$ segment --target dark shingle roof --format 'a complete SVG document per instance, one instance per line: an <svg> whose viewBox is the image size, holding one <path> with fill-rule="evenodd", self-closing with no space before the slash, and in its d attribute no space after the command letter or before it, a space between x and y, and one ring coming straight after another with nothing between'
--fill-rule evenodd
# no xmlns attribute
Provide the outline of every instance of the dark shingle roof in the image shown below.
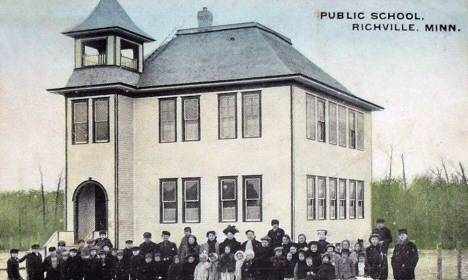
<svg viewBox="0 0 468 280"><path fill-rule="evenodd" d="M66 87L72 88L77 87L92 86L106 84L122 83L127 85L136 86L137 83L140 77L139 73L133 71L129 71L115 66L101 66L97 67L92 67L80 68L74 69L72 74L67 83Z"/></svg>
<svg viewBox="0 0 468 280"><path fill-rule="evenodd" d="M152 37L140 29L131 19L119 3L115 0L101 0L86 20L72 29L62 33L73 37L87 32L99 30L101 31L106 30L119 29L130 32L138 37L143 41L149 42L154 40Z"/></svg>

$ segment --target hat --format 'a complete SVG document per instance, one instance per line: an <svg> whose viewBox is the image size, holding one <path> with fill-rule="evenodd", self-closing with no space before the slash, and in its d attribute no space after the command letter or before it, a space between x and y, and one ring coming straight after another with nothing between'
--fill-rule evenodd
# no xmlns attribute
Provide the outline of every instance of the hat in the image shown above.
<svg viewBox="0 0 468 280"><path fill-rule="evenodd" d="M274 251L283 251L283 247L276 247L275 246Z"/></svg>
<svg viewBox="0 0 468 280"><path fill-rule="evenodd" d="M40 245L36 244L34 244L30 247L33 249L39 249L40 247Z"/></svg>
<svg viewBox="0 0 468 280"><path fill-rule="evenodd" d="M212 231L208 231L206 234L206 238L207 237L210 235L208 234L212 234L216 236L216 232L214 230L210 230Z"/></svg>
<svg viewBox="0 0 468 280"><path fill-rule="evenodd" d="M121 250L117 251L117 256L123 256L124 255L123 251L119 251Z"/></svg>
<svg viewBox="0 0 468 280"><path fill-rule="evenodd" d="M72 248L68 251L73 252L78 252L78 251L76 248Z"/></svg>
<svg viewBox="0 0 468 280"><path fill-rule="evenodd" d="M69 255L69 251L65 251L61 253L62 256L66 256Z"/></svg>
<svg viewBox="0 0 468 280"><path fill-rule="evenodd" d="M249 254L253 256L254 257L255 257L255 253L252 249L249 249L245 250L244 254L247 255Z"/></svg>
<svg viewBox="0 0 468 280"><path fill-rule="evenodd" d="M145 256L145 258L151 258L154 256L150 253L146 253Z"/></svg>
<svg viewBox="0 0 468 280"><path fill-rule="evenodd" d="M164 230L163 232L162 230L162 235L166 235L170 236L172 234L168 231Z"/></svg>
<svg viewBox="0 0 468 280"><path fill-rule="evenodd" d="M275 219L274 218L271 222L271 224L272 226L276 224L277 225L279 225L279 220Z"/></svg>
<svg viewBox="0 0 468 280"><path fill-rule="evenodd" d="M347 249L342 249L341 252L341 254L346 253L349 255L350 251Z"/></svg>
<svg viewBox="0 0 468 280"><path fill-rule="evenodd" d="M376 233L372 233L370 236L370 238L379 238L380 240L380 235Z"/></svg>
<svg viewBox="0 0 468 280"><path fill-rule="evenodd" d="M132 251L138 251L141 249L137 246L133 246L135 247L132 247Z"/></svg>
<svg viewBox="0 0 468 280"><path fill-rule="evenodd" d="M326 247L326 249L330 248L330 247L334 249L332 250L335 250L335 246L332 244L328 244Z"/></svg>
<svg viewBox="0 0 468 280"><path fill-rule="evenodd" d="M153 235L149 232L145 232L143 235L144 238L151 238L152 236Z"/></svg>
<svg viewBox="0 0 468 280"><path fill-rule="evenodd" d="M204 252L202 252L199 256L200 259L204 258L208 259L208 254L207 254Z"/></svg>
<svg viewBox="0 0 468 280"><path fill-rule="evenodd" d="M398 235L402 234L404 234L402 233L407 234L407 229L399 229L398 231Z"/></svg>
<svg viewBox="0 0 468 280"><path fill-rule="evenodd" d="M267 236L262 237L260 240L265 240L269 242L271 241L271 238Z"/></svg>
<svg viewBox="0 0 468 280"><path fill-rule="evenodd" d="M245 231L246 236L249 232L252 232L252 234L255 234L253 230L248 229L248 230Z"/></svg>
<svg viewBox="0 0 468 280"><path fill-rule="evenodd" d="M184 229L184 233L186 231L190 231L191 233L191 227L185 227Z"/></svg>
<svg viewBox="0 0 468 280"><path fill-rule="evenodd" d="M213 258L218 259L218 254L216 253L211 253L207 256L210 258L211 258L215 257Z"/></svg>
<svg viewBox="0 0 468 280"><path fill-rule="evenodd" d="M385 223L385 220L381 218L380 218L376 220L376 223Z"/></svg>
<svg viewBox="0 0 468 280"><path fill-rule="evenodd" d="M102 250L102 251L99 252L99 255L106 255L107 253L106 252Z"/></svg>
<svg viewBox="0 0 468 280"><path fill-rule="evenodd" d="M290 241L291 239L291 238L288 234L284 234L283 237L285 237L289 239Z"/></svg>
<svg viewBox="0 0 468 280"><path fill-rule="evenodd" d="M66 245L65 241L58 241L57 246L60 246L58 247L62 246L66 246Z"/></svg>
<svg viewBox="0 0 468 280"><path fill-rule="evenodd" d="M330 261L331 257L328 253L322 255L322 261L326 256Z"/></svg>
<svg viewBox="0 0 468 280"><path fill-rule="evenodd" d="M116 251L118 251L118 249L116 248L111 248L110 250L111 252Z"/></svg>
<svg viewBox="0 0 468 280"><path fill-rule="evenodd" d="M154 253L154 257L161 257L161 253Z"/></svg>
<svg viewBox="0 0 468 280"><path fill-rule="evenodd" d="M77 241L79 242L77 243L85 243L85 240L81 239Z"/></svg>
<svg viewBox="0 0 468 280"><path fill-rule="evenodd" d="M90 251L94 251L92 250L97 251L98 251L101 249L99 248L100 247L94 246L90 248Z"/></svg>
<svg viewBox="0 0 468 280"><path fill-rule="evenodd" d="M17 249L11 249L10 252L10 254L19 253L19 250Z"/></svg>
<svg viewBox="0 0 468 280"><path fill-rule="evenodd" d="M126 240L125 243L128 244L133 244L133 240Z"/></svg>
<svg viewBox="0 0 468 280"><path fill-rule="evenodd" d="M100 230L99 233L99 235L106 234L107 236L107 231L103 230Z"/></svg>
<svg viewBox="0 0 468 280"><path fill-rule="evenodd" d="M328 232L328 231L323 229L319 229L318 231L317 229L317 233L324 232L326 236Z"/></svg>
<svg viewBox="0 0 468 280"><path fill-rule="evenodd" d="M235 226L236 225L228 225L227 228L224 229L223 232L226 236L229 233L235 234L239 232L238 228L237 230Z"/></svg>
<svg viewBox="0 0 468 280"><path fill-rule="evenodd" d="M195 259L195 254L193 253L191 253L187 255L186 254L185 259L188 259L190 257L194 257Z"/></svg>
<svg viewBox="0 0 468 280"><path fill-rule="evenodd" d="M175 259L179 259L180 261L180 256L178 255L176 255L172 258Z"/></svg>
<svg viewBox="0 0 468 280"><path fill-rule="evenodd" d="M94 244L95 240L96 239L88 239L87 242L89 244Z"/></svg>
<svg viewBox="0 0 468 280"><path fill-rule="evenodd" d="M56 247L49 247L48 251L51 252L52 252L56 251Z"/></svg>

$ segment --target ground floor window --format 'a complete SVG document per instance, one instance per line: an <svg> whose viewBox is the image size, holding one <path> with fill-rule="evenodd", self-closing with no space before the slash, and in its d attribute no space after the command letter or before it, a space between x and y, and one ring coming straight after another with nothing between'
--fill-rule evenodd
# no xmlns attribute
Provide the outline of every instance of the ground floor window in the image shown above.
<svg viewBox="0 0 468 280"><path fill-rule="evenodd" d="M243 208L244 219L242 219L246 222L251 221L262 221L262 176L244 176L243 179L244 202L243 200L244 210Z"/></svg>
<svg viewBox="0 0 468 280"><path fill-rule="evenodd" d="M316 177L314 176L307 176L307 219L310 220L315 220L316 218L316 194L315 196L316 190Z"/></svg>
<svg viewBox="0 0 468 280"><path fill-rule="evenodd" d="M200 178L182 178L183 184L183 200L184 198L183 206L183 222L192 222L196 223L200 222L200 212L201 208L200 201Z"/></svg>
<svg viewBox="0 0 468 280"><path fill-rule="evenodd" d="M177 179L161 179L160 182L160 223L177 223Z"/></svg>
<svg viewBox="0 0 468 280"><path fill-rule="evenodd" d="M219 219L220 222L237 222L237 177L219 177L219 196L220 200Z"/></svg>

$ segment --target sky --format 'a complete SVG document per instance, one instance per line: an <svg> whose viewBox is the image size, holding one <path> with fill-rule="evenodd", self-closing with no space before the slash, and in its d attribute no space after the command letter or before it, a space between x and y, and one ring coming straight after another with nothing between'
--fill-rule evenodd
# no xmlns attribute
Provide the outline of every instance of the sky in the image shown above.
<svg viewBox="0 0 468 280"><path fill-rule="evenodd" d="M442 160L446 163L449 173L455 173L460 161L468 168L468 1L417 0L403 1L375 1L361 0L351 1L299 0L295 1L277 0L207 0L193 1L171 0L120 0L121 5L140 28L155 38L157 42L145 45L145 53L149 54L176 29L197 27L196 13L205 6L213 13L215 25L256 21L290 38L294 47L356 95L384 107L385 111L373 112L373 177L375 181L388 175L390 147L394 146L393 176L402 176L401 157L404 153L406 173L409 178L424 174L432 167L441 167ZM99 0L0 0L0 190L36 189L40 187L40 168L44 176L44 185L47 190L55 190L59 176L64 168L64 98L47 92L45 89L63 87L73 71L74 40L61 34L83 21L97 4ZM352 23L414 25L418 32L388 31L352 31ZM371 12L416 14L425 20L370 20ZM365 19L337 19L321 18L321 12L364 13ZM424 32L424 24L455 24L459 32Z"/></svg>

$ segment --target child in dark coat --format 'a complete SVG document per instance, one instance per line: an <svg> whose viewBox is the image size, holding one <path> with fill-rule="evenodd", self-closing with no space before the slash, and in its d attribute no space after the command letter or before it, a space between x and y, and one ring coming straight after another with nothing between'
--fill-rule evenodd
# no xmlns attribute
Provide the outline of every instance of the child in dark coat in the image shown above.
<svg viewBox="0 0 468 280"><path fill-rule="evenodd" d="M223 280L233 280L234 278L235 271L236 267L236 262L234 258L234 256L231 252L230 246L225 246L224 249L224 254L221 255L219 259L218 266L218 270L220 274L220 279Z"/></svg>
<svg viewBox="0 0 468 280"><path fill-rule="evenodd" d="M286 266L286 259L283 255L283 247L277 247L273 250L275 251L275 256L271 258L270 257L271 267L270 279L275 280L283 280L284 278L284 274Z"/></svg>
<svg viewBox="0 0 468 280"><path fill-rule="evenodd" d="M163 256L159 253L155 253L154 256L154 274L153 278L157 280L163 279L167 274L167 269L168 269L166 265L162 260L161 256Z"/></svg>
<svg viewBox="0 0 468 280"><path fill-rule="evenodd" d="M198 260L197 262L194 254L190 254L186 256L186 259L182 267L182 280L192 280L194 279L194 275L195 269L198 264Z"/></svg>
<svg viewBox="0 0 468 280"><path fill-rule="evenodd" d="M111 280L113 277L114 269L113 265L114 263L107 255L105 251L101 251L99 255L99 259L97 267L97 275L99 275L98 279L101 280Z"/></svg>
<svg viewBox="0 0 468 280"><path fill-rule="evenodd" d="M270 259L273 255L273 252L270 246L270 243L271 239L267 236L266 236L262 238L261 239L262 246L257 249L256 256L257 261L259 269L259 273L262 277L262 279L269 279L270 267Z"/></svg>
<svg viewBox="0 0 468 280"><path fill-rule="evenodd" d="M335 279L335 268L330 262L330 255L326 254L324 254L324 255L322 258L322 263L319 270L317 274L317 279L324 280L330 280Z"/></svg>
<svg viewBox="0 0 468 280"><path fill-rule="evenodd" d="M167 280L179 280L180 278L180 272L181 268L180 257L177 255L173 257L173 261L169 267L168 270L167 276Z"/></svg>
<svg viewBox="0 0 468 280"><path fill-rule="evenodd" d="M293 258L293 255L290 251L286 256L286 265L284 273L284 279L293 280L294 278L294 270L296 263Z"/></svg>
<svg viewBox="0 0 468 280"><path fill-rule="evenodd" d="M300 249L298 255L298 261L295 266L294 271L294 279L301 280L306 279L307 266L306 259L306 253L304 250Z"/></svg>
<svg viewBox="0 0 468 280"><path fill-rule="evenodd" d="M308 280L317 279L316 276L317 276L315 272L314 274L313 259L310 257L309 256L306 260L306 266L304 270L305 274L305 279Z"/></svg>
<svg viewBox="0 0 468 280"><path fill-rule="evenodd" d="M99 280L97 273L98 275L97 267L98 269L99 259L97 253L98 248L96 247L92 247L89 252L89 256L88 258L84 260L85 265L84 270L84 279L87 280Z"/></svg>
<svg viewBox="0 0 468 280"><path fill-rule="evenodd" d="M140 254L140 247L136 246L132 248L132 252L133 254L129 261L130 275L130 279L133 280L139 279L141 272L141 268L143 264L145 261L145 257Z"/></svg>
<svg viewBox="0 0 468 280"><path fill-rule="evenodd" d="M317 274L319 270L322 263L322 256L320 250L319 251L320 246L318 241L312 241L309 243L309 247L310 249L308 252L308 256L312 258L313 262L313 271L316 275Z"/></svg>
<svg viewBox="0 0 468 280"><path fill-rule="evenodd" d="M8 280L21 280L23 279L20 274L19 267L19 257L18 259L19 250L17 249L11 249L10 252L10 258L7 262L7 270Z"/></svg>
<svg viewBox="0 0 468 280"><path fill-rule="evenodd" d="M49 250L49 256L48 256L44 259L43 266L44 270L46 273L46 280L60 280L60 276L59 259L56 254L56 248L54 247L50 247Z"/></svg>
<svg viewBox="0 0 468 280"><path fill-rule="evenodd" d="M358 256L358 260L355 264L355 275L358 277L364 277L367 275L366 268L366 256L364 253L360 253Z"/></svg>
<svg viewBox="0 0 468 280"><path fill-rule="evenodd" d="M257 266L254 260L254 258L255 254L253 250L246 250L245 253L245 259L242 265L241 270L241 274L242 280L252 280L257 279L259 275Z"/></svg>
<svg viewBox="0 0 468 280"><path fill-rule="evenodd" d="M117 254L117 260L114 264L114 280L128 280L129 272L127 266L127 264L124 258L124 252L122 251L118 251Z"/></svg>
<svg viewBox="0 0 468 280"><path fill-rule="evenodd" d="M349 279L354 278L355 274L355 264L349 258L349 250L347 249L342 249L341 254L341 259L339 259L335 265L336 267L337 274L337 278L342 279Z"/></svg>
<svg viewBox="0 0 468 280"><path fill-rule="evenodd" d="M144 262L141 265L140 270L140 274L138 278L138 280L155 280L155 271L154 266L153 255L150 253L146 253Z"/></svg>
<svg viewBox="0 0 468 280"><path fill-rule="evenodd" d="M83 277L83 270L84 266L83 259L79 256L78 255L78 250L74 248L70 249L70 255L67 261L68 263L68 276L67 280L81 280ZM103 280L107 280L104 277Z"/></svg>
<svg viewBox="0 0 468 280"><path fill-rule="evenodd" d="M69 252L67 251L65 251L61 253L61 259L59 263L59 267L60 271L61 279L69 279L68 276L68 266Z"/></svg>

